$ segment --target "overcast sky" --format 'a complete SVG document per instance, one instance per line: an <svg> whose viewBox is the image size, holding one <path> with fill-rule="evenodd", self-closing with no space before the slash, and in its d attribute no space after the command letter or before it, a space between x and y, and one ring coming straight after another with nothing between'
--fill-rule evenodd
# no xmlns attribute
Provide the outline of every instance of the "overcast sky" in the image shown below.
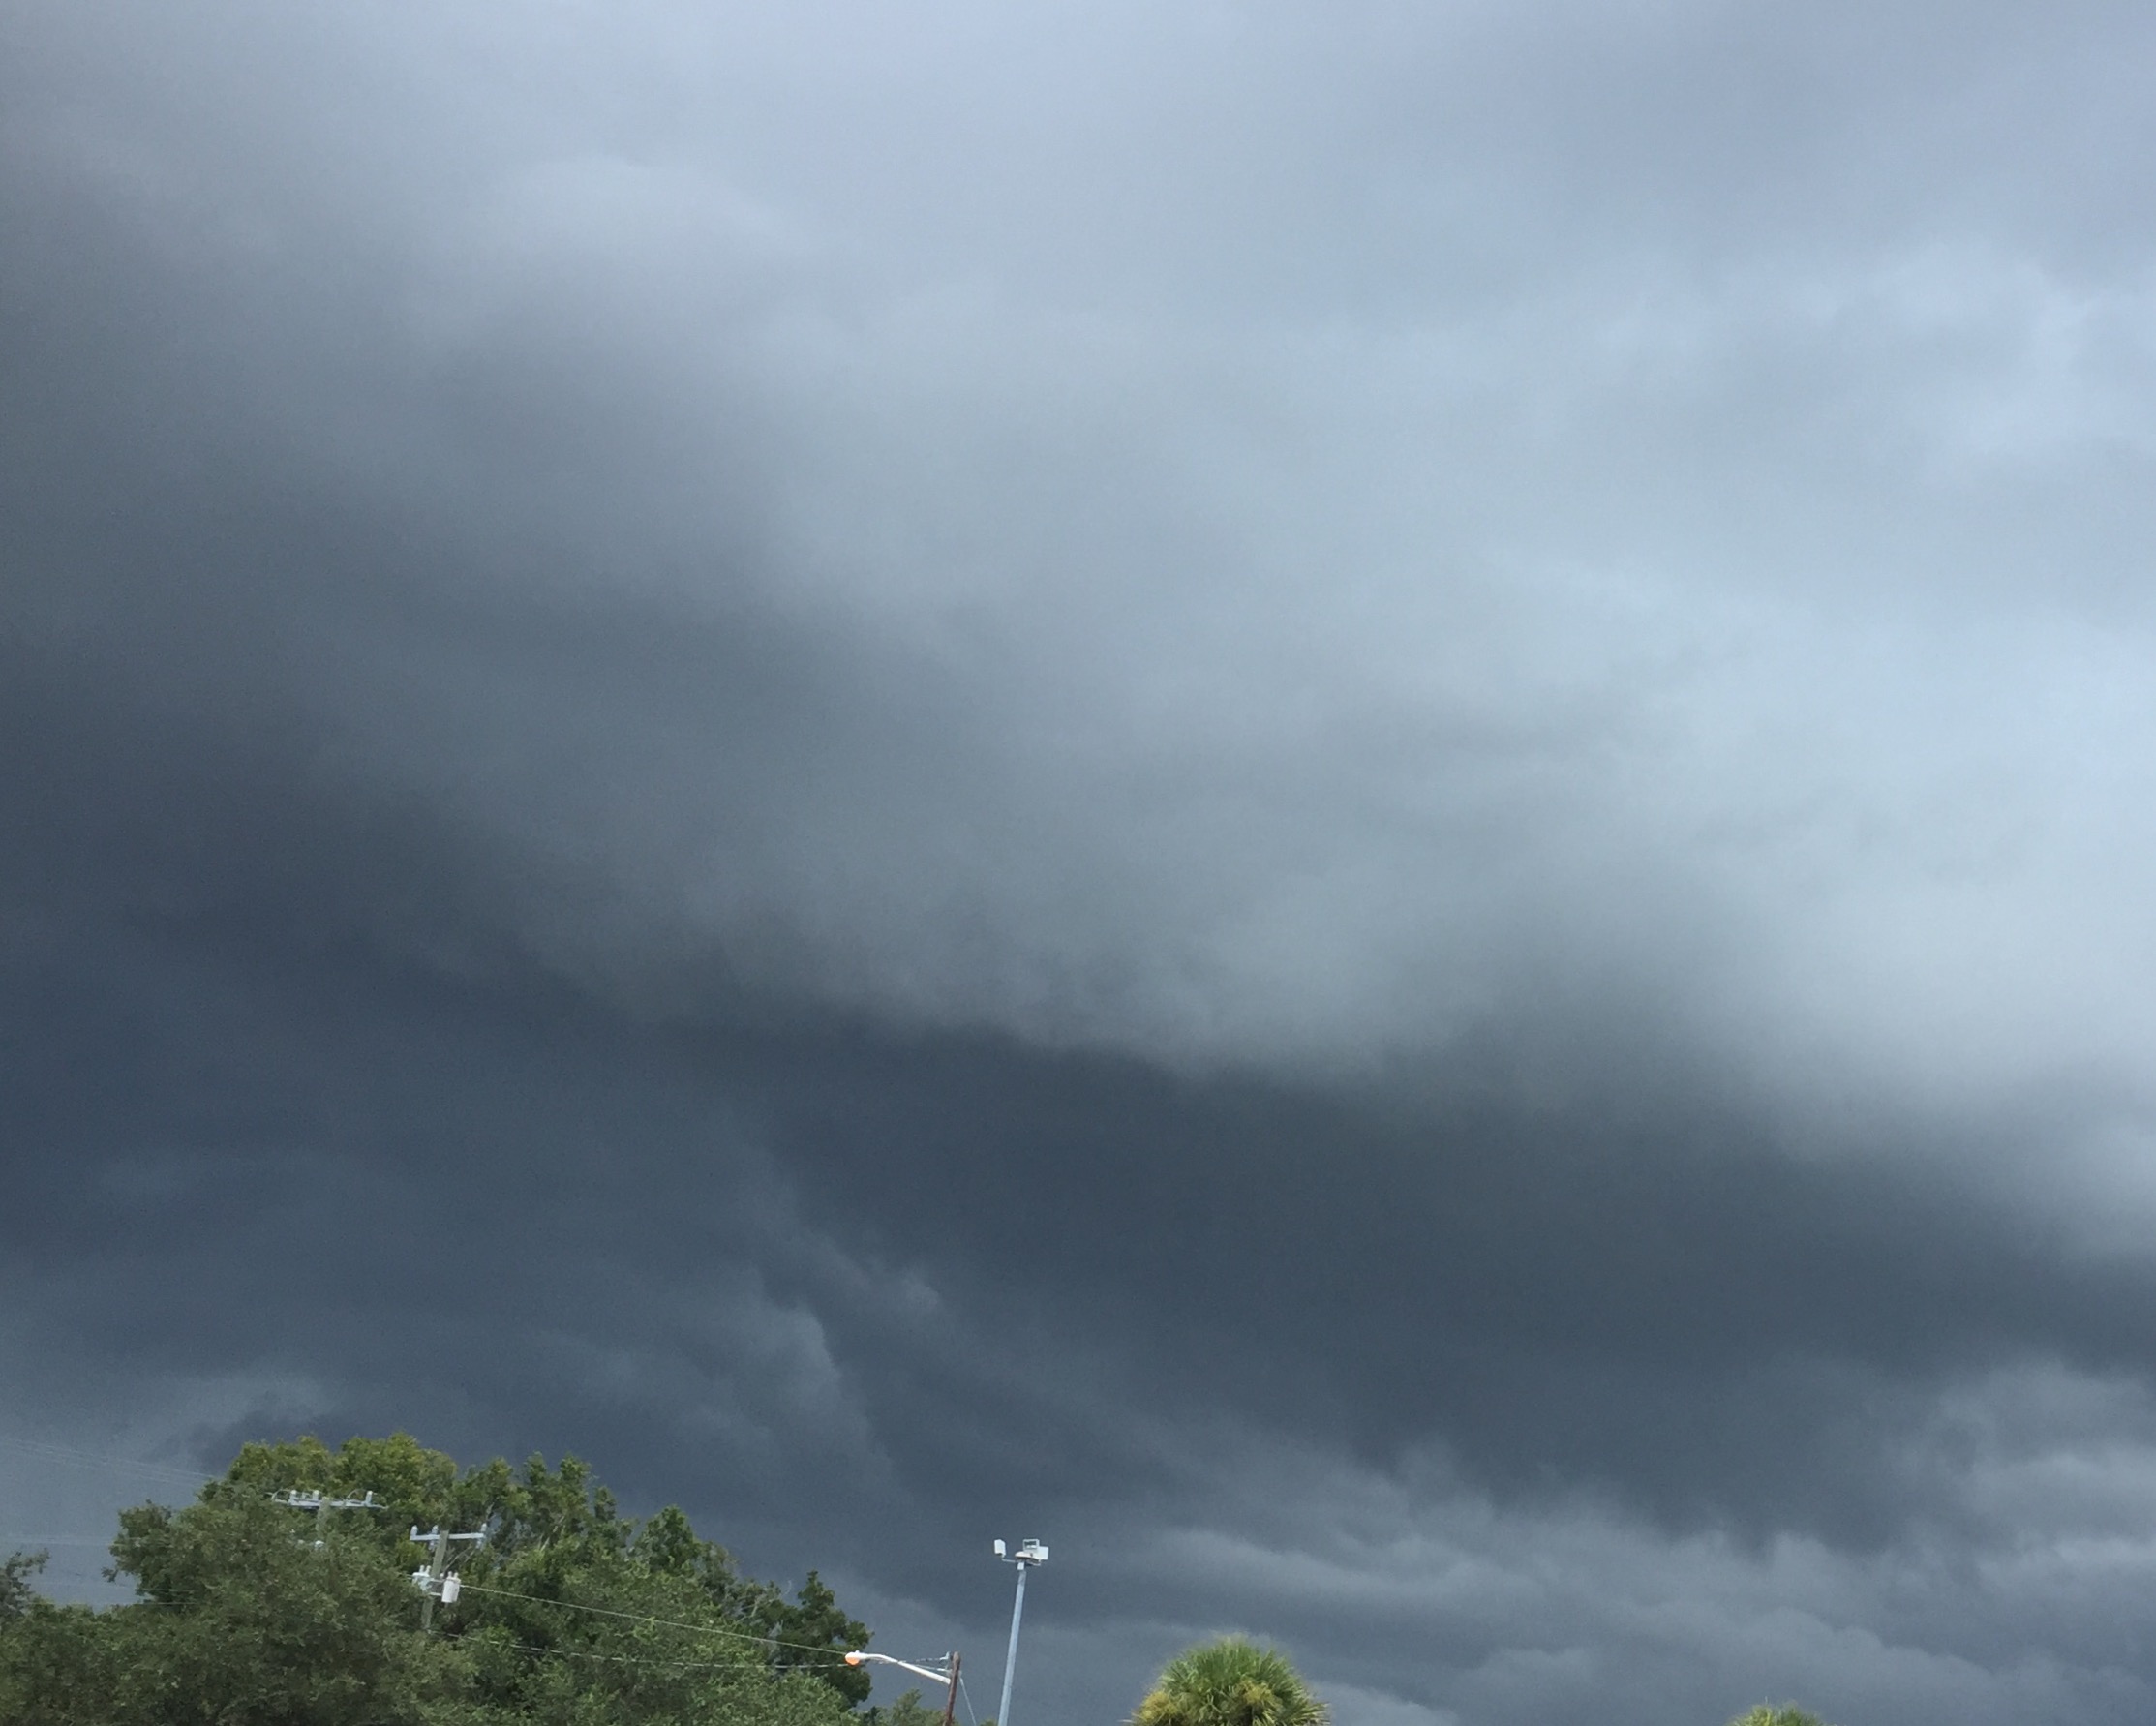
<svg viewBox="0 0 2156 1726"><path fill-rule="evenodd" d="M0 26L0 1545L51 1544L55 1589L89 1596L116 1504L178 1493L246 1438L405 1429L466 1459L579 1452L640 1511L676 1499L764 1575L821 1570L900 1656L962 1649L991 1710L1010 1584L988 1539L1045 1538L1015 1705L1018 1726L1113 1726L1185 1642L1229 1628L1278 1640L1351 1726L1708 1725L1790 1695L1848 1726L2109 1726L2156 1716L2156 11L2144 6L1630 4L587 0L15 0Z"/></svg>

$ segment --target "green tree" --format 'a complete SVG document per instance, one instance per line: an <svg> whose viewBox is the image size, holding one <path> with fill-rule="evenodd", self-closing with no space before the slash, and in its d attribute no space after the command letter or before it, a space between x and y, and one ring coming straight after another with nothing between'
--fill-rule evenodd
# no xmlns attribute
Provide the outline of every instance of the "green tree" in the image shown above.
<svg viewBox="0 0 2156 1726"><path fill-rule="evenodd" d="M1230 1635L1191 1649L1171 1661L1133 1715L1133 1726L1326 1726L1329 1712L1280 1650Z"/></svg>
<svg viewBox="0 0 2156 1726"><path fill-rule="evenodd" d="M1730 1726L1826 1726L1819 1717L1792 1704L1776 1705L1760 1704L1730 1722Z"/></svg>
<svg viewBox="0 0 2156 1726"><path fill-rule="evenodd" d="M425 1651L406 1629L411 1585L375 1545L333 1531L319 1549L288 1511L258 1497L224 1494L176 1513L153 1504L123 1512L113 1572L135 1577L140 1603L101 1613L38 1606L7 1627L5 1668L24 1721L215 1722L217 1726L393 1726L420 1719L418 1673Z"/></svg>
<svg viewBox="0 0 2156 1726"><path fill-rule="evenodd" d="M0 1720L11 1726L844 1726L853 1693L831 1681L819 1661L857 1681L835 1652L868 1638L814 1575L791 1602L774 1586L741 1577L723 1548L700 1538L677 1507L636 1524L579 1461L489 1464L462 1472L449 1458L401 1435L327 1447L313 1439L245 1447L227 1473L182 1509L146 1505L123 1512L111 1574L136 1581L137 1602L99 1612L46 1603L28 1585L38 1560L22 1554L0 1567ZM462 1597L435 1614L433 1634L422 1634L409 1528L439 1523L461 1531L485 1527L487 1542L458 1554ZM354 1499L371 1491L387 1508L302 1516L272 1497L292 1487Z"/></svg>
<svg viewBox="0 0 2156 1726"><path fill-rule="evenodd" d="M865 1670L844 1664L843 1652L865 1647L871 1633L838 1608L834 1592L813 1569L790 1602L773 1585L749 1585L737 1597L744 1620L760 1627L771 1638L774 1662L779 1669L808 1674L836 1691L850 1706L866 1702L872 1680Z"/></svg>
<svg viewBox="0 0 2156 1726"><path fill-rule="evenodd" d="M925 1702L921 1691L917 1688L904 1691L894 1703L868 1708L863 1716L873 1726L940 1726L943 1716L943 1711ZM992 1721L984 1725L992 1726Z"/></svg>
<svg viewBox="0 0 2156 1726"><path fill-rule="evenodd" d="M37 1597L29 1579L46 1564L48 1556L46 1552L27 1553L18 1551L0 1562L0 1624L26 1617Z"/></svg>
<svg viewBox="0 0 2156 1726"><path fill-rule="evenodd" d="M25 1610L0 1622L0 1717L13 1726L69 1726L102 1720L97 1700L110 1694L116 1660L114 1639L99 1634L99 1618L83 1607L59 1607L35 1599Z"/></svg>
<svg viewBox="0 0 2156 1726"><path fill-rule="evenodd" d="M872 1681L865 1671L843 1664L843 1652L867 1646L871 1631L840 1609L832 1590L813 1569L791 1600L776 1585L742 1576L724 1547L698 1536L683 1510L670 1505L640 1525L623 1515L613 1496L579 1459L566 1457L553 1470L537 1456L517 1469L499 1460L461 1473L452 1460L399 1433L383 1439L352 1438L333 1452L315 1438L245 1446L221 1484L258 1496L294 1489L356 1498L370 1492L388 1505L382 1512L337 1512L333 1520L349 1529L370 1529L410 1567L418 1560L406 1539L410 1526L489 1530L486 1543L458 1565L469 1581L487 1586L512 1574L520 1590L553 1598L588 1574L608 1573L625 1588L644 1572L688 1581L705 1598L688 1597L690 1611L758 1640L762 1658L777 1672L810 1675L851 1708L866 1701ZM483 1611L471 1605L455 1622L480 1622Z"/></svg>

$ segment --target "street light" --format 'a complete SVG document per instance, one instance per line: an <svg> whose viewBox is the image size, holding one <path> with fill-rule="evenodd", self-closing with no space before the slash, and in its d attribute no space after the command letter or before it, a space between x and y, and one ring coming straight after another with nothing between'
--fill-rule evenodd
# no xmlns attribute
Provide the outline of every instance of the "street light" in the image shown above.
<svg viewBox="0 0 2156 1726"><path fill-rule="evenodd" d="M890 1666L932 1680L946 1686L945 1726L954 1726L960 1664L959 1654L955 1651L947 1656L947 1667L942 1670L865 1650L854 1650L843 1654L844 1663L856 1667L869 1662Z"/></svg>
<svg viewBox="0 0 2156 1726"><path fill-rule="evenodd" d="M857 1667L866 1663L889 1665L934 1681L939 1683L949 1683L952 1675L948 1667L940 1670L899 1659L885 1654L864 1650L846 1652L843 1657L845 1664Z"/></svg>
<svg viewBox="0 0 2156 1726"><path fill-rule="evenodd" d="M1017 1573L1017 1588L1001 1701L995 1726L1008 1726L1021 1617L1028 1570L1048 1560L1048 1548L1037 1539L1029 1539L1022 1543L1016 1555L1008 1553L1004 1540L993 1540L993 1553L1001 1560L1014 1565Z"/></svg>

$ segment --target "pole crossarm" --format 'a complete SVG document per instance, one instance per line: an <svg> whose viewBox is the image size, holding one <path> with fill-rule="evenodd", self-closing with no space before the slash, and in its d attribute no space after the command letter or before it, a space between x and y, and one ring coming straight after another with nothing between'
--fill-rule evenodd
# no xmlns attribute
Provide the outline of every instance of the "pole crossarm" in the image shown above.
<svg viewBox="0 0 2156 1726"><path fill-rule="evenodd" d="M329 1498L319 1491L288 1489L281 1493L271 1495L272 1501L298 1509L319 1512L334 1509L386 1509L388 1505L375 1497L370 1488L362 1498Z"/></svg>
<svg viewBox="0 0 2156 1726"><path fill-rule="evenodd" d="M482 1542L486 1530L459 1533L445 1532L438 1524L424 1534L413 1525L410 1539L430 1549L430 1561L412 1572L412 1580L422 1594L421 1630L431 1630L435 1605L438 1598L444 1605L455 1604L461 1590L461 1581L448 1566L452 1542Z"/></svg>
<svg viewBox="0 0 2156 1726"><path fill-rule="evenodd" d="M362 1498L328 1498L319 1489L287 1488L284 1492L271 1495L271 1501L293 1508L312 1512L316 1520L316 1548L325 1545L329 1511L347 1509L388 1509L388 1505L376 1498L370 1488Z"/></svg>

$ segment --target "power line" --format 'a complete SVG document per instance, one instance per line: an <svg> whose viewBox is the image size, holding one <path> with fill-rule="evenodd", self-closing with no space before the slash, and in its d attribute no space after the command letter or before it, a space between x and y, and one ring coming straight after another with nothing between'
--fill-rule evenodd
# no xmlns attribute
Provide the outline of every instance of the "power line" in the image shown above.
<svg viewBox="0 0 2156 1726"><path fill-rule="evenodd" d="M461 1590L479 1593L704 1634L749 1641L763 1648L782 1648L814 1654L837 1655L841 1651L827 1645L807 1645L714 1625L693 1623L580 1603L526 1594L459 1579ZM725 1669L729 1663L659 1660L563 1649L544 1649L516 1642L507 1646L533 1652L714 1670ZM177 1602L147 1599L134 1603L141 1606L176 1608ZM970 1715L973 1711L969 1696L966 1705Z"/></svg>
<svg viewBox="0 0 2156 1726"><path fill-rule="evenodd" d="M74 1547L102 1547L110 1545L110 1538L104 1536L75 1535L34 1535L11 1533L0 1533L0 1543L28 1548Z"/></svg>
<svg viewBox="0 0 2156 1726"><path fill-rule="evenodd" d="M494 1645L540 1655L587 1659L683 1670L732 1671L738 1669L730 1662L670 1660L653 1657L614 1654L589 1650L556 1648L513 1642Z"/></svg>
<svg viewBox="0 0 2156 1726"><path fill-rule="evenodd" d="M664 1619L575 1602L524 1594L469 1582L464 1585L468 1590L642 1622L752 1642L764 1647L783 1648L812 1653L840 1656L842 1651L828 1645L816 1646L789 1642L755 1632Z"/></svg>
<svg viewBox="0 0 2156 1726"><path fill-rule="evenodd" d="M59 1444L0 1434L0 1445L47 1459L126 1471L158 1477L197 1488L212 1477L208 1473L188 1471L172 1466L81 1450Z"/></svg>
<svg viewBox="0 0 2156 1726"><path fill-rule="evenodd" d="M569 1601L529 1595L468 1581L463 1584L464 1591L482 1593L630 1620L755 1643L765 1648L780 1648L841 1659L843 1651L829 1645L805 1645L749 1631L666 1619Z"/></svg>
<svg viewBox="0 0 2156 1726"><path fill-rule="evenodd" d="M738 1671L738 1667L731 1662L676 1660L648 1656L624 1655L590 1650L509 1642L491 1645L540 1655L597 1660L683 1670L707 1671Z"/></svg>

